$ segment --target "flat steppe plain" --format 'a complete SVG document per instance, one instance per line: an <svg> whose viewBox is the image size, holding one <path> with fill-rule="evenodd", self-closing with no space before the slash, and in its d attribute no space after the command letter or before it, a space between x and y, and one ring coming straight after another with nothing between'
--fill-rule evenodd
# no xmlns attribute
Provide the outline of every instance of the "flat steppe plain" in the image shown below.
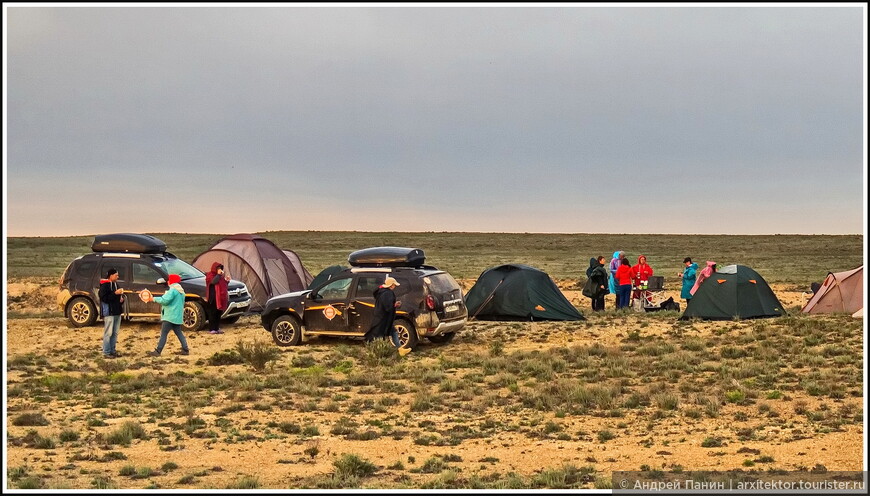
<svg viewBox="0 0 870 496"><path fill-rule="evenodd" d="M160 334L157 322L123 321L117 361L100 358L101 326L73 329L54 307L57 277L71 258L42 239L10 239L6 332L7 388L7 483L9 488L171 488L175 489L236 488L608 488L614 470L862 470L864 324L845 315L798 316L809 282L822 279L817 268L803 281L796 271L764 274L791 316L777 319L714 322L678 321L679 313L591 313L579 290L586 263L549 260L558 285L588 319L580 322L471 322L450 344L426 344L402 359L383 346L366 346L360 341L314 338L294 348L276 348L256 316L245 317L221 335L189 334L191 356L175 356L179 344L171 335L162 358L146 357ZM238 343L279 351L263 372L237 357ZM465 266L452 270L466 289L473 284L478 268ZM666 279L668 294L679 300L675 278ZM87 252L88 243L72 242L67 251ZM331 263L326 257L311 268L313 273ZM838 271L842 251L827 263ZM508 260L543 266L531 258ZM43 263L13 263L42 257Z"/></svg>

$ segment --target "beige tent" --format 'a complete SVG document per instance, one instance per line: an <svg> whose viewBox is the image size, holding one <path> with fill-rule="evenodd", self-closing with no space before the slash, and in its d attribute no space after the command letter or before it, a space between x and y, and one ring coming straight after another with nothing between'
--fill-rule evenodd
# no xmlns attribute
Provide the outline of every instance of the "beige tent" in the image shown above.
<svg viewBox="0 0 870 496"><path fill-rule="evenodd" d="M855 318L863 318L864 314L864 312L863 308L861 308L852 315Z"/></svg>
<svg viewBox="0 0 870 496"><path fill-rule="evenodd" d="M209 249L196 257L192 264L203 272L208 272L215 261L223 264L228 274L233 278L244 282L252 296L250 311L260 311L270 297L293 291L304 290L313 278L304 266L296 253L278 248L273 242L260 236L251 234L235 234L223 238Z"/></svg>
<svg viewBox="0 0 870 496"><path fill-rule="evenodd" d="M811 314L822 313L847 313L852 314L863 308L863 266L847 271L829 274L816 293L803 307L802 312Z"/></svg>

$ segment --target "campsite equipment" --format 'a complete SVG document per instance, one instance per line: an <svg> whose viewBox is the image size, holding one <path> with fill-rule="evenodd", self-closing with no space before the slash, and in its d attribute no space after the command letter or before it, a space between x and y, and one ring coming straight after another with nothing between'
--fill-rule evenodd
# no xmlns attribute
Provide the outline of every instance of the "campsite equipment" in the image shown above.
<svg viewBox="0 0 870 496"><path fill-rule="evenodd" d="M829 272L826 278L819 288L804 306L801 311L809 314L824 313L836 313L840 312L853 314L863 308L863 265L851 270L834 273Z"/></svg>
<svg viewBox="0 0 870 496"><path fill-rule="evenodd" d="M780 317L787 313L765 280L754 269L741 265L729 265L716 271L699 286L692 299L688 301L687 307L680 320L695 318L707 320L723 320Z"/></svg>
<svg viewBox="0 0 870 496"><path fill-rule="evenodd" d="M92 244L91 248L93 252L112 252L135 253L164 253L167 246L165 242L151 235L134 233L115 233L109 234L96 235Z"/></svg>
<svg viewBox="0 0 870 496"><path fill-rule="evenodd" d="M313 279L295 252L278 248L272 241L254 234L234 234L223 238L193 260L193 265L204 272L209 271L214 261L224 265L225 271L233 277L245 283L252 296L250 311L260 312L269 298L285 293L304 290Z"/></svg>
<svg viewBox="0 0 870 496"><path fill-rule="evenodd" d="M413 248L393 247L373 247L352 252L348 257L348 261L352 267L419 267L423 265L425 261L425 256L422 250Z"/></svg>
<svg viewBox="0 0 870 496"><path fill-rule="evenodd" d="M482 320L585 320L583 316L564 296L548 274L538 269L523 264L507 264L490 268L481 273L475 284L469 291L465 299L469 316Z"/></svg>

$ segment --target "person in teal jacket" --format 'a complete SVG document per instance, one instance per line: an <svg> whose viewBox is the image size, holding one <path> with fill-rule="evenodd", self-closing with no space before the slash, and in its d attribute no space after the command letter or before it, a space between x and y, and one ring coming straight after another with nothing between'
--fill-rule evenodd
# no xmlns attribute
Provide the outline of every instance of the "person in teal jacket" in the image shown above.
<svg viewBox="0 0 870 496"><path fill-rule="evenodd" d="M169 331L173 330L181 345L181 351L177 354L184 355L189 355L189 348L182 330L184 305L185 301L185 292L183 288L180 284L180 276L176 274L169 274L169 288L162 296L152 297L150 298L161 305L161 320L162 322L161 333L157 346L155 350L147 353L148 355L153 357L160 356L165 345ZM143 296L140 294L146 300L147 295Z"/></svg>
<svg viewBox="0 0 870 496"><path fill-rule="evenodd" d="M686 300L688 302L692 297L691 290L695 283L697 275L698 264L692 262L691 257L686 257L683 262L685 266L685 270L677 275L682 278L681 298Z"/></svg>

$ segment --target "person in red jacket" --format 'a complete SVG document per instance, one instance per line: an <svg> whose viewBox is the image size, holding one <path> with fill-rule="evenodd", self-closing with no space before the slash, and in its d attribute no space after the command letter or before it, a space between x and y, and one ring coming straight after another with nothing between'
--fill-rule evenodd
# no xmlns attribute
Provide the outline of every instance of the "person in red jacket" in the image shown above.
<svg viewBox="0 0 870 496"><path fill-rule="evenodd" d="M639 255L637 264L631 268L630 274L635 291L632 296L633 299L638 299L642 297L642 293L648 286L650 277L653 275L653 269L647 264L645 255Z"/></svg>
<svg viewBox="0 0 870 496"><path fill-rule="evenodd" d="M614 276L617 287L617 309L628 307L630 302L631 288L631 270L630 263L627 258L623 258Z"/></svg>
<svg viewBox="0 0 870 496"><path fill-rule="evenodd" d="M211 334L221 334L224 332L220 330L220 317L224 311L228 308L228 284L230 277L225 273L223 265L218 262L214 262L210 270L206 275L206 281L208 288L206 310Z"/></svg>

